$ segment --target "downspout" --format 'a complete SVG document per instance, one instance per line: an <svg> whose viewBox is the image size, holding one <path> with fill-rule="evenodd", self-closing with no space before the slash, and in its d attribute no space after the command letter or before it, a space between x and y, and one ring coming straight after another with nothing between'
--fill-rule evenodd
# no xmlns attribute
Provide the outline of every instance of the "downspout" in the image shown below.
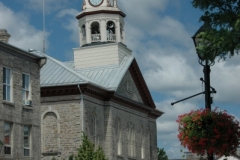
<svg viewBox="0 0 240 160"><path fill-rule="evenodd" d="M81 127L82 134L83 136L84 130L84 109L83 96L82 92L80 88L80 86L78 83L78 88L80 92L81 96L81 102L80 100L81 110L82 111L81 114L82 128Z"/></svg>

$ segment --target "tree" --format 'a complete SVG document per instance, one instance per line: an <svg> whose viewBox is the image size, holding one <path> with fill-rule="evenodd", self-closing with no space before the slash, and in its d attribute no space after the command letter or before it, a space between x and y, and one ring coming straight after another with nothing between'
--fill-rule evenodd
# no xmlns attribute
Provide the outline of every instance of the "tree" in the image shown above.
<svg viewBox="0 0 240 160"><path fill-rule="evenodd" d="M192 0L193 7L198 8L205 12L199 19L206 22L205 23L209 24L212 29L201 33L199 35L203 39L206 45L206 41L208 45L201 46L201 47L196 49L204 55L203 58L213 61L217 55L221 59L225 59L227 56L231 57L239 53L240 47L240 0Z"/></svg>
<svg viewBox="0 0 240 160"><path fill-rule="evenodd" d="M95 152L94 145L88 138L86 134L83 134L82 139L82 144L79 149L78 147L78 151L77 155L71 156L70 155L69 160L74 160L72 159L79 160L107 160L103 151L101 147L98 147L98 148Z"/></svg>
<svg viewBox="0 0 240 160"><path fill-rule="evenodd" d="M165 150L164 152L164 148L160 149L158 147L158 152L157 150L158 156L158 160L168 160L168 155L167 157Z"/></svg>

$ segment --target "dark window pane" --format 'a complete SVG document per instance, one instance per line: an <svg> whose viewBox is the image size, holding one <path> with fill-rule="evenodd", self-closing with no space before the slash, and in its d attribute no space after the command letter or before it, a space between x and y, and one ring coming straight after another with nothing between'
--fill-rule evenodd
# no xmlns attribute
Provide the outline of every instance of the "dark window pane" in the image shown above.
<svg viewBox="0 0 240 160"><path fill-rule="evenodd" d="M28 149L24 149L24 156L30 156L30 150Z"/></svg>
<svg viewBox="0 0 240 160"><path fill-rule="evenodd" d="M5 85L3 85L3 100L7 100L7 94L6 96L7 92L6 94L7 86Z"/></svg>
<svg viewBox="0 0 240 160"><path fill-rule="evenodd" d="M5 146L4 148L5 154L11 154L11 147L9 147Z"/></svg>
<svg viewBox="0 0 240 160"><path fill-rule="evenodd" d="M28 137L24 137L24 147L29 147L29 138Z"/></svg>
<svg viewBox="0 0 240 160"><path fill-rule="evenodd" d="M25 84L25 76L26 75L22 74L22 88L24 88Z"/></svg>
<svg viewBox="0 0 240 160"><path fill-rule="evenodd" d="M3 83L6 83L6 68L3 68Z"/></svg>

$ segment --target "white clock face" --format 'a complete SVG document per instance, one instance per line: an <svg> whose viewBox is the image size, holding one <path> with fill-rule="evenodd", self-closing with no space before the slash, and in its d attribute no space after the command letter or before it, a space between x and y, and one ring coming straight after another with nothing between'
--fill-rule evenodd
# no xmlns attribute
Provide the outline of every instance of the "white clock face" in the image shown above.
<svg viewBox="0 0 240 160"><path fill-rule="evenodd" d="M97 6L101 4L103 0L89 0L90 4L94 6Z"/></svg>

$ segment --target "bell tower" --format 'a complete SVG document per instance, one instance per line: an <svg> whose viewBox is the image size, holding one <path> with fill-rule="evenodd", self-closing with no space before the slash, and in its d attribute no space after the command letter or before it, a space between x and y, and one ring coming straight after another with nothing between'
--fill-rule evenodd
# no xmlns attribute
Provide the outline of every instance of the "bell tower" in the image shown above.
<svg viewBox="0 0 240 160"><path fill-rule="evenodd" d="M125 44L124 27L124 18L126 15L118 8L117 4L117 0L84 0L83 6L82 7L82 11L78 14L76 18L78 19L79 30L80 46L85 46L83 45L99 42L120 42Z"/></svg>
<svg viewBox="0 0 240 160"><path fill-rule="evenodd" d="M79 33L80 44L80 48L74 50L74 58L75 68L78 69L107 66L110 65L119 65L123 59L125 54L131 55L131 51L126 47L125 42L124 19L126 15L119 9L117 4L117 0L83 0L82 10L76 17L78 21ZM120 54L120 50L125 50Z"/></svg>

